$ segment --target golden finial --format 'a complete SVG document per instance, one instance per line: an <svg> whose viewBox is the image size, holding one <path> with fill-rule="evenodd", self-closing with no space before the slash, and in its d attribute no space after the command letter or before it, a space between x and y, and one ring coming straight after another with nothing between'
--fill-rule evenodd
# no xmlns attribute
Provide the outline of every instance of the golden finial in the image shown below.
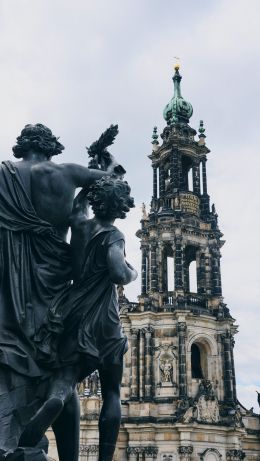
<svg viewBox="0 0 260 461"><path fill-rule="evenodd" d="M175 60L174 67L175 71L179 70L180 66L180 58L175 56L174 58Z"/></svg>

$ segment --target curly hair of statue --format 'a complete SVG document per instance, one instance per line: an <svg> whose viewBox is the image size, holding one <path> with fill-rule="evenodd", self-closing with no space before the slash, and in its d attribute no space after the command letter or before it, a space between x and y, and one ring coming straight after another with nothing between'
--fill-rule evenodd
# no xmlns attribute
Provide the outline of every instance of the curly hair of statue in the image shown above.
<svg viewBox="0 0 260 461"><path fill-rule="evenodd" d="M39 152L45 155L48 159L55 155L61 154L62 150L64 150L64 146L59 142L57 137L53 135L52 131L47 127L42 124L38 123L34 125L28 123L21 132L20 136L17 137L17 144L12 148L14 156L17 158L22 158L31 150Z"/></svg>
<svg viewBox="0 0 260 461"><path fill-rule="evenodd" d="M126 217L126 213L135 206L133 197L130 196L131 189L127 182L122 180L109 177L106 177L96 182L94 185L90 187L87 197L96 217L103 219L109 219L118 218L123 219Z"/></svg>

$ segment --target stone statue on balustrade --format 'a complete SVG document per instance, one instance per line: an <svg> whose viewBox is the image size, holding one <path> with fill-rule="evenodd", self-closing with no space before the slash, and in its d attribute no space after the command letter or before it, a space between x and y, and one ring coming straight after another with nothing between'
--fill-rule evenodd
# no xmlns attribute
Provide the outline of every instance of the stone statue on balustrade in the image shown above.
<svg viewBox="0 0 260 461"><path fill-rule="evenodd" d="M1 332L0 341L0 457L6 460L26 460L32 457L38 461L47 459L42 447L46 449L45 431L51 424L55 434L60 461L77 460L79 448L79 407L75 388L77 382L98 368L100 372L104 402L100 420L100 460L111 460L120 420L119 397L123 354L128 346L120 326L115 283L125 284L137 277L136 271L124 259L124 237L113 224L116 218L123 218L133 205L129 185L114 176L121 176L125 171L105 149L113 141L118 127L110 127L89 150L95 162L95 169L73 164L56 164L51 161L52 156L61 153L64 148L47 127L38 124L25 126L13 149L15 157L23 160L17 162L3 161L0 170L1 181L0 192L0 250L1 254L0 319ZM65 240L70 224L72 228L72 239L70 247ZM87 214L89 202L93 206L95 217L89 220ZM77 198L73 203L75 191L79 187L83 188ZM111 430L111 418L116 421ZM101 171L101 163L107 170Z"/></svg>

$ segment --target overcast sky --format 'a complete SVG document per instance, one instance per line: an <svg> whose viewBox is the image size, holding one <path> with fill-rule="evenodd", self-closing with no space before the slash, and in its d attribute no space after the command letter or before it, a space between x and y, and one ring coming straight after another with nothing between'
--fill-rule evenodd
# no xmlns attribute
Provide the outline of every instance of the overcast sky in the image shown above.
<svg viewBox="0 0 260 461"><path fill-rule="evenodd" d="M173 93L172 77L174 56L181 57L182 95L192 103L195 112L189 124L197 130L200 118L204 120L208 146L211 150L208 159L208 189L219 215L219 223L226 242L222 250L222 274L224 299L240 327L237 335L235 353L239 400L248 407L254 406L258 412L255 389L260 389L259 368L260 341L259 326L260 291L259 274L259 166L260 56L259 35L260 0L73 0L0 0L0 119L1 125L0 154L1 160L11 158L11 149L24 124L41 122L50 127L66 147L62 161L72 161L87 164L86 147L111 123L118 123L120 131L113 152L127 170L127 178L136 201L136 206L122 226L126 234L128 259L140 268L139 242L134 233L139 227L141 201L149 204L152 190L152 172L148 156L151 152L151 137L153 126L157 125L160 133L165 125L161 112ZM140 290L140 279L125 292L134 301Z"/></svg>

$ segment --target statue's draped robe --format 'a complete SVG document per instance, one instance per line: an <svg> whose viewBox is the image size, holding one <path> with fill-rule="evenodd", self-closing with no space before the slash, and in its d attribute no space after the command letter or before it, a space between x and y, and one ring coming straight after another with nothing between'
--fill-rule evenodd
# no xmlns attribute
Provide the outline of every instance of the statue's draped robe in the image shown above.
<svg viewBox="0 0 260 461"><path fill-rule="evenodd" d="M105 228L93 236L82 249L84 253L84 260L79 279L66 291L57 296L49 313L48 327L51 333L44 331L45 343L41 342L45 347L45 360L53 361L53 366L62 367L74 364L83 365L83 368L89 372L99 368L108 368L113 364L122 364L123 355L127 349L127 338L123 333L120 321L117 292L115 284L110 280L107 263L107 254L109 247L119 240L125 240L123 235L115 226L111 226L107 229ZM85 377L83 369L81 377Z"/></svg>
<svg viewBox="0 0 260 461"><path fill-rule="evenodd" d="M27 194L18 170L12 162L4 162L0 167L0 449L5 450L16 448L21 431L39 404L41 384L48 373L37 364L37 357L35 344L32 339L45 321L48 309L54 298L59 292L65 290L69 283L70 275L70 266L69 246L59 238L50 224L40 219L36 214L30 199ZM39 390L37 399L37 388Z"/></svg>

